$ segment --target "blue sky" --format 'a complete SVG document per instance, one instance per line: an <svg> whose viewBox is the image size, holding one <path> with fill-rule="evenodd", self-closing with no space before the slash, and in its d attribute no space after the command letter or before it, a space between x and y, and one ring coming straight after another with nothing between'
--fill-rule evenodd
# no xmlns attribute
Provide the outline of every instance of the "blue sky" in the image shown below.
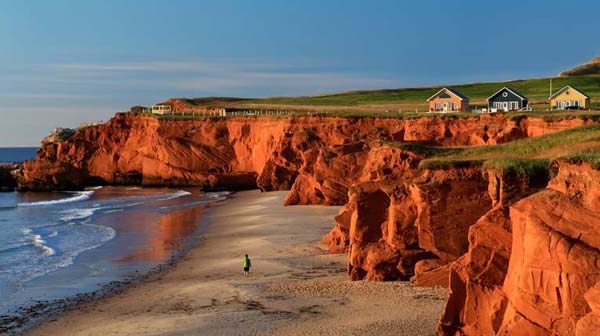
<svg viewBox="0 0 600 336"><path fill-rule="evenodd" d="M402 87L547 76L600 55L598 43L600 0L479 1L364 1L342 0L186 1L81 0L25 1L0 0L0 146L35 146L55 126L73 127L84 121L107 120L117 111L136 105L149 105L171 97L304 95L355 89Z"/></svg>

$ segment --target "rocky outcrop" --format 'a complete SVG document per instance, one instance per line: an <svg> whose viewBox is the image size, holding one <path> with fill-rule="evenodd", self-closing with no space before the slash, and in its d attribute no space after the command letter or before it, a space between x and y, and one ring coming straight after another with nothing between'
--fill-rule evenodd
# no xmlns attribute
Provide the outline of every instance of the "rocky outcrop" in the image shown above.
<svg viewBox="0 0 600 336"><path fill-rule="evenodd" d="M20 164L7 163L3 163L5 164L0 164L0 192L9 192L14 191L16 186L16 182L12 174L13 171L18 170Z"/></svg>
<svg viewBox="0 0 600 336"><path fill-rule="evenodd" d="M351 217L349 236L349 273L352 279L366 279L379 280L408 279L414 276L414 281L421 285L446 285L448 268L444 268L448 263L455 260L467 251L469 227L491 208L492 202L487 195L488 185L478 168L468 168L445 170L427 170L421 171L405 168L391 178L365 182L354 186L348 208L355 209ZM414 268L418 261L419 267Z"/></svg>
<svg viewBox="0 0 600 336"><path fill-rule="evenodd" d="M600 231L597 219L600 214L600 172L589 165L560 163L556 165L557 176L550 180L550 171L533 171L526 175L521 172L463 167L449 169L425 170L416 169L420 156L382 144L363 147L369 154L357 161L363 169L359 171L348 170L348 201L336 218L336 225L323 240L333 254L348 250L348 271L351 279L385 280L408 279L421 286L448 286L450 296L438 328L440 335L574 335L576 330L580 335L595 329L599 313L594 295L597 291L600 276L598 239ZM335 160L354 162L356 156L333 155L329 165L336 166ZM316 178L311 186L321 186Z"/></svg>
<svg viewBox="0 0 600 336"><path fill-rule="evenodd" d="M312 181L297 190L293 188L287 199L298 199L297 193L303 192L305 200L311 201L316 189L323 199L335 199L335 195L344 195L339 190L348 191L348 201L335 219L337 224L321 242L329 244L329 251L335 253L348 250L348 270L352 279L391 280L411 278L420 285L447 285L448 264L467 252L469 227L492 208L492 200L488 195L488 181L481 173L479 168L459 168L447 170L418 170L417 165L423 157L419 154L378 143L368 144L349 144L343 147L355 148L333 149L334 154L322 155L328 157L326 166L320 158L316 163L306 165L313 170L302 169L297 181ZM325 188L327 181L334 181L340 188ZM325 174L329 171L336 171L336 178ZM332 150L322 150L328 154ZM336 170L330 167L343 167ZM340 201L347 201L339 196Z"/></svg>
<svg viewBox="0 0 600 336"><path fill-rule="evenodd" d="M600 171L587 164L576 165L560 162L558 166L558 174L549 184L547 189L522 200L511 207L510 212L513 228L512 250L508 272L503 288L508 300L508 305L499 332L518 330L531 330L532 333L543 334L573 335L576 328L582 331L589 327L589 316L578 326L579 320L590 314L594 314L586 298L586 292L588 299L600 279L600 228L598 221L600 213L600 200L598 191L600 186Z"/></svg>
<svg viewBox="0 0 600 336"><path fill-rule="evenodd" d="M77 189L92 184L128 184L174 186L197 186L207 189L236 189L258 187L264 190L289 190L286 205L313 204L344 205L335 219L336 225L322 240L332 253L348 252L348 271L351 279L386 280L409 279L419 286L447 286L450 296L437 328L440 335L586 335L596 331L599 316L600 252L600 171L588 164L559 162L552 168L557 174L551 179L548 171L536 171L525 176L519 171L482 170L478 167L469 166L434 169L418 169L424 154L395 146L386 141L418 142L446 146L492 144L545 134L581 125L588 121L577 119L549 122L536 118L507 119L502 115L488 115L465 118L427 117L416 119L340 118L333 117L231 118L179 121L119 114L108 123L79 130L67 138L55 138L44 142L35 161L26 161L16 175L21 190Z"/></svg>
<svg viewBox="0 0 600 336"><path fill-rule="evenodd" d="M342 204L348 196L343 196L349 179L335 175L341 170L345 170L350 163L343 161L351 158L358 163L366 156L353 146L335 147L360 142L364 145L374 140L417 141L446 146L493 144L517 139L544 132L552 132L586 123L581 119L553 122L534 118L508 119L502 115L483 115L466 118L427 117L411 119L383 118L296 117L276 118L267 117L251 118L217 118L182 120L162 120L151 117L119 114L107 123L77 130L74 134L43 143L35 161L26 162L17 177L20 190L45 190L78 189L90 184L131 184L173 186L189 185L212 189L218 188L239 189L259 186L263 190L293 189L295 195L287 204L311 204L315 203ZM340 166L329 166L335 157L345 157L336 161ZM343 172L347 177L357 172ZM298 187L292 187L299 176ZM335 174L327 169L339 170ZM311 187L315 192L306 193Z"/></svg>
<svg viewBox="0 0 600 336"><path fill-rule="evenodd" d="M596 302L600 273L598 262L600 258L599 233L600 198L597 190L600 179L600 171L587 164L572 164L560 162L555 165L559 173L539 192L542 179L525 184L514 181L502 181L512 192L512 197L506 198L471 228L469 235L469 251L451 265L450 280L450 297L438 329L441 335L585 335L597 332L598 306Z"/></svg>
<svg viewBox="0 0 600 336"><path fill-rule="evenodd" d="M473 225L469 228L468 237L469 245L468 252L449 265L449 285L450 296L439 325L440 334L493 335L498 331L507 303L502 287L507 273L509 259L511 255L511 245L512 237L511 220L509 214L509 206L515 202L545 187L550 176L544 171L528 177L491 170L485 172L488 182L488 194L493 207Z"/></svg>

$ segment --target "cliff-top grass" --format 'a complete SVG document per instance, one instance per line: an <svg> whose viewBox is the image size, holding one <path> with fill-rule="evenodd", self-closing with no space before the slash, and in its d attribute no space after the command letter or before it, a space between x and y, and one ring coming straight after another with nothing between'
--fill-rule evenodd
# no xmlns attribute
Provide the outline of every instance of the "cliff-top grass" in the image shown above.
<svg viewBox="0 0 600 336"><path fill-rule="evenodd" d="M600 169L600 148L590 148L590 149L582 152L569 154L557 158L571 163L576 163L576 164L584 162L588 163L596 169Z"/></svg>
<svg viewBox="0 0 600 336"><path fill-rule="evenodd" d="M561 159L576 162L589 162L600 169L600 125L588 125L562 131L551 134L519 140L502 144L458 148L438 147L407 143L392 143L397 147L417 152L427 157L418 164L420 169L445 169L455 167L465 167L470 166L474 167L491 168L508 173L518 173L526 176L541 171L544 166L547 170L552 160Z"/></svg>
<svg viewBox="0 0 600 336"><path fill-rule="evenodd" d="M385 109L396 112L400 110L404 111L427 110L426 100L444 86L455 88L469 98L472 105L479 106L484 106L488 97L504 86L509 86L517 90L527 97L535 110L544 111L548 109L548 98L550 94L550 80L552 80L553 93L564 86L571 85L583 91L591 97L594 108L599 106L596 102L600 102L600 76L575 76L566 77L528 79L499 82L477 83L454 85L439 85L428 87L423 87L371 90L361 90L311 96L258 98L254 99L232 98L198 98L185 100L191 105L222 105L230 107L268 107L272 108L283 107L313 108L324 107L360 107L366 110Z"/></svg>
<svg viewBox="0 0 600 336"><path fill-rule="evenodd" d="M323 117L333 117L359 119L364 118L402 119L433 118L451 119L458 118L477 118L488 114L468 112L442 113L412 112L394 112L345 110L323 111L295 111L292 113L278 113L274 110L258 114L231 114L225 117L217 116L204 116L200 114L186 113L182 114L178 113L174 114L157 115L148 113L140 115L156 118L162 120L197 120L231 118L265 118L283 119L291 117L302 117L306 116ZM504 115L507 119L515 120L527 117L534 117L543 119L545 121L554 121L574 119L590 120L600 122L600 111L587 111L557 111L535 112L521 112L495 113L490 115Z"/></svg>

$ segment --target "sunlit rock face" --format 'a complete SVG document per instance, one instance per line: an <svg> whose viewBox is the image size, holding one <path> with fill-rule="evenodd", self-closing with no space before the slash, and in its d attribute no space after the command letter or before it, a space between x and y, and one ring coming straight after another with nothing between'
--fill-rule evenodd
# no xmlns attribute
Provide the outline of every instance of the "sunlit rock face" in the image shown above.
<svg viewBox="0 0 600 336"><path fill-rule="evenodd" d="M501 115L454 118L425 117L416 119L314 117L262 118L218 118L178 121L119 114L106 124L81 129L67 138L43 142L35 160L25 162L15 175L20 190L76 190L92 184L131 184L153 186L196 186L206 189L234 189L289 190L286 205L343 205L330 232L322 240L330 253L348 253L348 273L352 280L410 280L420 286L448 286L450 296L438 326L439 335L590 335L596 332L600 315L599 291L600 267L600 172L588 164L555 163L555 176L533 176L527 179L475 167L454 167L435 169L418 169L423 154L393 145L398 141L413 141L441 146L464 146L494 144L551 133L581 125L587 122L577 119L549 122L539 118L507 119Z"/></svg>
<svg viewBox="0 0 600 336"><path fill-rule="evenodd" d="M362 147L375 140L394 141L418 141L444 146L457 146L494 144L557 131L587 123L580 119L547 122L540 118L508 119L501 115L486 115L463 118L426 117L409 119L387 118L296 117L274 118L216 118L181 120L166 120L128 114L118 114L107 123L84 128L47 139L43 142L35 160L26 162L16 176L20 190L71 190L94 184L127 184L173 186L198 186L208 189L239 189L259 187L264 190L293 190L295 195L288 200L287 204L344 204L347 198L345 191L353 178L362 173L359 166L367 156Z"/></svg>

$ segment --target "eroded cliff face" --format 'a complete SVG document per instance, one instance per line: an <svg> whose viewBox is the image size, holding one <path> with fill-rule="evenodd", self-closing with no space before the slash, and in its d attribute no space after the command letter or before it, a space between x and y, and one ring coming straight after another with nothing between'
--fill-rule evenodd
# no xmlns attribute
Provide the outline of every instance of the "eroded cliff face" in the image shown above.
<svg viewBox="0 0 600 336"><path fill-rule="evenodd" d="M14 190L16 186L16 182L13 176L12 177L12 172L19 169L19 164L15 164L9 163L4 164L0 163L0 192L10 192Z"/></svg>
<svg viewBox="0 0 600 336"><path fill-rule="evenodd" d="M600 279L600 188L600 171L587 164L573 164L557 162L558 175L550 181L548 188L516 203L510 209L513 231L512 250L507 275L503 288L508 300L508 305L499 332L525 330L538 334L548 333L564 335L572 335L576 329L577 335L590 335L598 332L594 325L598 323L597 297L593 297Z"/></svg>
<svg viewBox="0 0 600 336"><path fill-rule="evenodd" d="M348 197L343 195L348 187L346 171L338 177L339 170L346 170L349 166L329 167L331 157L354 155L358 164L365 154L353 147L335 148L341 145L356 142L368 143L373 140L417 141L446 146L493 144L576 126L585 122L578 119L548 123L541 119L529 118L510 120L501 115L484 115L471 118L452 118L428 117L409 119L315 117L261 118L218 118L175 121L123 114L119 114L105 124L81 129L65 141L50 141L43 143L35 161L27 161L17 175L18 187L22 190L72 190L95 184L128 184L172 186L198 186L209 189L214 188L243 189L257 186L264 190L295 190L288 204L343 204ZM299 175L298 187L292 187Z"/></svg>
<svg viewBox="0 0 600 336"><path fill-rule="evenodd" d="M448 265L449 271L448 284L450 295L438 329L441 335L495 335L498 331L508 303L503 288L510 258L513 235L509 210L512 204L544 188L549 180L549 175L543 172L527 177L490 170L485 172L488 182L488 194L493 206L469 228L468 235L469 246L466 253Z"/></svg>
<svg viewBox="0 0 600 336"><path fill-rule="evenodd" d="M407 280L414 276L413 280L421 285L446 285L448 271L445 266L465 253L468 247L468 230L477 220L491 208L491 201L487 195L487 182L477 168L446 170L428 170L402 169L403 173L395 174L385 179L366 182L354 186L347 208L355 209L350 218L348 235L349 257L349 273L352 279L389 280L403 279ZM339 229L334 227L333 234Z"/></svg>
<svg viewBox="0 0 600 336"><path fill-rule="evenodd" d="M413 141L445 146L495 144L558 131L587 123L578 119L550 122L535 118L510 120L501 115L487 115L470 118L362 119L312 117L270 118L239 118L174 121L124 115L118 115L106 124L80 130L65 141L46 141L34 160L26 162L16 175L21 190L77 189L92 184L130 184L235 189L259 187L263 190L289 190L286 205L318 204L344 205L335 219L335 226L322 241L332 253L348 252L348 273L352 279L385 280L410 280L421 286L447 286L451 294L438 326L439 335L587 335L597 331L600 314L600 224L600 171L586 164L556 163L554 179L543 173L523 177L513 173L469 167L425 170L417 168L423 154L396 147L386 141Z"/></svg>
<svg viewBox="0 0 600 336"><path fill-rule="evenodd" d="M384 280L409 279L419 286L448 286L450 295L438 327L439 335L587 335L596 332L600 315L597 296L600 286L600 171L587 164L555 163L557 175L551 179L548 171L527 176L492 170L482 171L477 168L458 168L439 170L415 170L410 163L419 161L418 155L401 164L386 165L382 159L377 169L363 167L371 172L354 175L356 181L349 190L349 199L336 218L336 225L323 240L332 252L348 251L348 271L351 279ZM397 149L382 147L370 150L373 158L386 151L393 157L402 157L402 152Z"/></svg>

